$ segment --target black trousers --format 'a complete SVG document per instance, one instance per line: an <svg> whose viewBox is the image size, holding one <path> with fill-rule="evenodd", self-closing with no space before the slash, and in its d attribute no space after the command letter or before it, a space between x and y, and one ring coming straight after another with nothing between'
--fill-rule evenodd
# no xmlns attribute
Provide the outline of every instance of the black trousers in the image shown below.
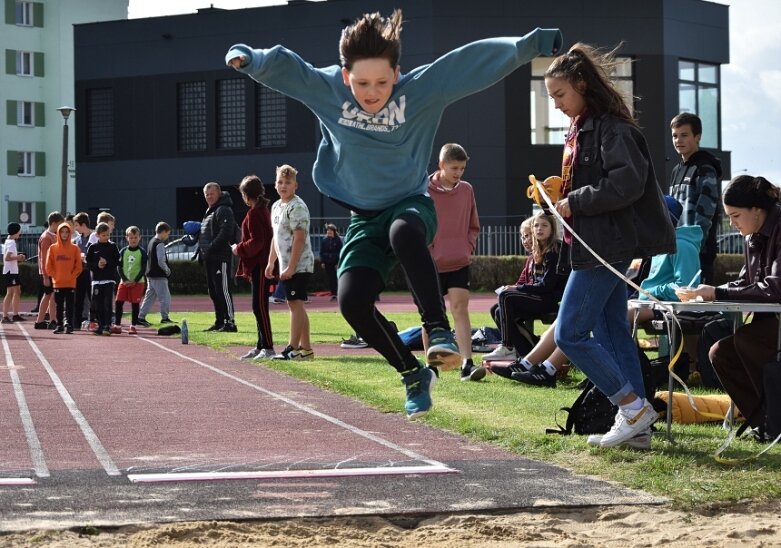
<svg viewBox="0 0 781 548"><path fill-rule="evenodd" d="M255 317L258 335L257 349L273 349L273 338L270 319L269 308L269 289L271 281L264 276L264 266L258 265L253 270L251 274L251 288L252 310Z"/></svg>
<svg viewBox="0 0 781 548"><path fill-rule="evenodd" d="M92 289L92 294L93 310L96 316L96 320L100 328L105 329L109 329L113 318L112 309L114 294L115 282L101 284L93 284Z"/></svg>
<svg viewBox="0 0 781 548"><path fill-rule="evenodd" d="M56 307L56 319L59 326L67 325L73 328L74 324L74 288L54 288L54 295Z"/></svg>
<svg viewBox="0 0 781 548"><path fill-rule="evenodd" d="M77 283L75 292L74 311L74 319L78 321L79 325L88 318L90 306L90 297L91 273L86 265L77 279Z"/></svg>
<svg viewBox="0 0 781 548"><path fill-rule="evenodd" d="M204 260L206 270L208 294L213 304L215 315L215 324L221 325L227 322L234 322L234 310L232 294L231 265L231 261L211 260Z"/></svg>

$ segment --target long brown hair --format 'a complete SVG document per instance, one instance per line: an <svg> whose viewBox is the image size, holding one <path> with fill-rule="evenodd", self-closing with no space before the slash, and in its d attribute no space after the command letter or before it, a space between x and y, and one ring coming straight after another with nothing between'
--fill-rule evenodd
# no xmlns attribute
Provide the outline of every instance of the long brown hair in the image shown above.
<svg viewBox="0 0 781 548"><path fill-rule="evenodd" d="M248 175L243 178L238 189L250 199L255 201L257 206L262 206L264 207L268 205L269 201L265 196L265 189L263 183L257 175Z"/></svg>
<svg viewBox="0 0 781 548"><path fill-rule="evenodd" d="M554 217L545 213L544 211L540 211L537 215L533 216L532 226L533 252L534 261L538 264L543 262L546 254L552 251L558 251L559 245L558 226ZM549 239L544 243L539 241L534 234L533 225L537 218L543 219L548 223L551 228L551 234Z"/></svg>
<svg viewBox="0 0 781 548"><path fill-rule="evenodd" d="M555 58L544 74L545 78L559 78L565 80L582 93L589 112L594 116L609 114L637 126L637 122L621 94L615 87L610 75L611 71L619 64L615 59L615 55L621 44L611 51L604 52L585 43L576 43L565 53Z"/></svg>

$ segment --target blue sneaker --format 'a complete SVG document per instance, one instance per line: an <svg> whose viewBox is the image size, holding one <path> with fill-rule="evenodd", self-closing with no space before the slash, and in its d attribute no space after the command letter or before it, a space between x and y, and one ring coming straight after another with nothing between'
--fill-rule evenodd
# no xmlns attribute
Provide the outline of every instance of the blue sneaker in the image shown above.
<svg viewBox="0 0 781 548"><path fill-rule="evenodd" d="M453 333L449 330L442 328L433 328L429 334L429 347L427 351L426 358L428 365L437 367L443 371L460 369L462 363L462 359L456 342Z"/></svg>
<svg viewBox="0 0 781 548"><path fill-rule="evenodd" d="M425 414L434 406L431 397L431 393L433 386L437 379L436 370L428 367L422 367L414 372L402 377L402 381L406 386L406 399L405 408L408 418L412 420Z"/></svg>

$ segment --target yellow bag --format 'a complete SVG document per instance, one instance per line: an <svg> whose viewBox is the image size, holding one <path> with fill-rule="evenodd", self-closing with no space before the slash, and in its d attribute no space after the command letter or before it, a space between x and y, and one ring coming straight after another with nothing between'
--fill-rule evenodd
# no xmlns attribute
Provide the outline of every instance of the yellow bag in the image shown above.
<svg viewBox="0 0 781 548"><path fill-rule="evenodd" d="M684 424L695 424L709 422L717 422L724 419L730 406L731 401L728 395L693 395L692 397L699 412L693 408L685 393L679 392L674 392L672 403L672 418L673 422ZM660 391L656 393L656 398L663 400L666 404L668 400L668 391ZM735 414L735 418L743 419L736 407ZM706 417L703 413L710 415Z"/></svg>

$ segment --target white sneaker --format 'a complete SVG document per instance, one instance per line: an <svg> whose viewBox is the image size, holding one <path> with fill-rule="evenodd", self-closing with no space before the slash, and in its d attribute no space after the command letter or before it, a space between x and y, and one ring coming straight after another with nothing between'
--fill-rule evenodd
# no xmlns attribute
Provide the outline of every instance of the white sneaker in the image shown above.
<svg viewBox="0 0 781 548"><path fill-rule="evenodd" d="M258 355L260 351L256 348L254 348L250 350L245 354L240 357L241 360L246 360L253 359Z"/></svg>
<svg viewBox="0 0 781 548"><path fill-rule="evenodd" d="M507 359L515 360L518 356L515 350L500 344L497 348L490 353L482 356L482 361L508 360Z"/></svg>
<svg viewBox="0 0 781 548"><path fill-rule="evenodd" d="M273 359L276 354L273 348L264 348L259 351L253 359L253 360L257 361L269 359Z"/></svg>
<svg viewBox="0 0 781 548"><path fill-rule="evenodd" d="M647 400L643 399L643 407L637 411L623 410L619 410L616 415L614 424L610 431L601 438L600 443L600 447L614 447L622 444L630 440L640 433L645 431L658 419L658 415L651 405Z"/></svg>
<svg viewBox="0 0 781 548"><path fill-rule="evenodd" d="M633 437L618 445L621 447L627 447L640 450L651 450L651 436L652 436L650 428L638 433ZM603 436L602 434L597 434L595 435L590 435L587 440L587 445L594 447L600 447Z"/></svg>

